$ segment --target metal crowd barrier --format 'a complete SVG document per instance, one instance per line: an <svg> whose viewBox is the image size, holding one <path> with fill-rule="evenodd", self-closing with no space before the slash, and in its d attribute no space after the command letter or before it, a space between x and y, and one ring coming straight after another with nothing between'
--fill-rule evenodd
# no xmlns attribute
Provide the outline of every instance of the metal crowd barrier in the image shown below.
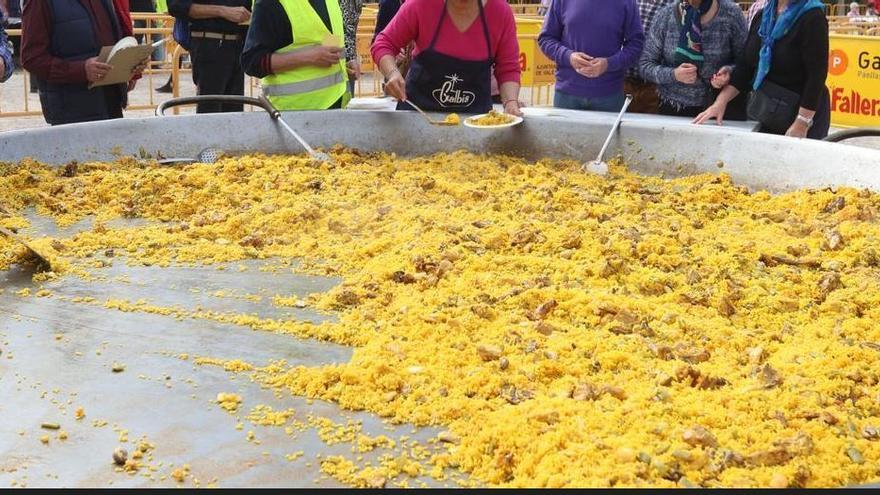
<svg viewBox="0 0 880 495"><path fill-rule="evenodd" d="M154 110L162 101L181 95L183 88L191 87L191 69L187 63L179 63L189 54L172 39L173 17L161 14L143 13L132 13L132 19L139 25L133 30L136 37L145 37L153 42L161 39L166 41L158 52L162 54L161 59L151 61L138 85L147 85L146 98L141 98L142 92L135 92L139 100L131 102L127 111ZM375 25L375 15L369 14L362 16L357 35L358 54L362 64L362 78L355 83L355 96L380 96L382 92L382 77L372 62L369 51ZM20 106L10 108L8 102L11 98L0 98L0 118L16 118L42 115L37 95L30 92L31 78L27 71L18 70L15 77L0 87L0 93L19 91L22 96ZM524 87L524 100L531 105L545 105L552 102L552 85L544 83ZM246 75L245 93L251 97L260 94L259 80ZM171 79L171 93L166 95L155 92L156 88L167 80ZM535 35L519 35L521 45L530 42L534 45ZM10 37L21 36L21 29L6 31ZM12 85L12 80L19 84L18 88Z"/></svg>
<svg viewBox="0 0 880 495"><path fill-rule="evenodd" d="M184 76L192 73L187 63L182 68L180 62L187 54L172 38L173 17L164 14L146 13L133 13L132 18L138 27L133 30L136 36L145 37L154 42L160 39L165 39L160 59L151 61L140 84L146 84L148 88L145 101L140 96L143 92L137 92L139 100L132 102L127 110L154 110L161 101L181 95L181 89L192 83ZM376 4L367 4L361 19L357 36L358 54L362 64L362 78L355 83L355 96L381 96L382 77L372 62L369 51L376 20ZM22 76L12 79L21 84L22 104L17 108L9 108L8 98L0 98L0 119L41 115L38 98L30 92L30 76L23 70L17 72ZM828 17L832 33L880 36L880 22L851 23L847 17ZM554 83L546 78L523 85L523 99L530 105L548 105L552 103ZM521 20L540 19L536 14L539 6L538 0L528 2L520 0L510 4ZM518 38L525 57L533 61L537 60L535 34L519 34ZM246 92L250 97L259 94L259 80L247 76ZM156 87L170 76L172 92L166 96L156 93ZM0 86L0 92L19 91L7 83ZM10 37L21 36L21 29L7 31ZM739 2L746 11L753 2Z"/></svg>

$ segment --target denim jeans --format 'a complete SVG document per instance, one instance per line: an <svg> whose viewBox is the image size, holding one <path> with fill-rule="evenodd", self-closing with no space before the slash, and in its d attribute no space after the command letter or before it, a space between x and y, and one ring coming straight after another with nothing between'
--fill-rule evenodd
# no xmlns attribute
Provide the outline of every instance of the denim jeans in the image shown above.
<svg viewBox="0 0 880 495"><path fill-rule="evenodd" d="M575 110L612 112L619 112L625 101L625 97L623 92L604 97L596 98L588 98L571 95L563 92L556 89L554 99L554 107L559 108Z"/></svg>

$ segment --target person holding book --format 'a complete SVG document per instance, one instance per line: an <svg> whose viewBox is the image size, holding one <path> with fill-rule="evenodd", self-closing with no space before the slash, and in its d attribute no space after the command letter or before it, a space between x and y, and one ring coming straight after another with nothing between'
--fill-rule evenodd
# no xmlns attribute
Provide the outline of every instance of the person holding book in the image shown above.
<svg viewBox="0 0 880 495"><path fill-rule="evenodd" d="M100 61L99 54L104 47L113 46L130 32L126 27L125 18L112 0L82 0L75 2L63 0L26 1L22 15L23 32L21 51L22 66L36 78L44 119L51 125L121 118L127 102L128 91L133 88L133 82L144 68L143 64L134 68L128 83L96 86L114 69L111 65Z"/></svg>

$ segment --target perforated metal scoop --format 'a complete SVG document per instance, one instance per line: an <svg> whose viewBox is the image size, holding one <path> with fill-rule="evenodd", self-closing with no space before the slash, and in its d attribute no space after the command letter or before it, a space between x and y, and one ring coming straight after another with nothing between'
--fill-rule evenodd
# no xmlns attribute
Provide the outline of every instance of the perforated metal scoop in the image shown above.
<svg viewBox="0 0 880 495"><path fill-rule="evenodd" d="M199 163L212 164L216 162L225 155L224 151L218 148L206 148L201 150L195 158L172 158L160 160L157 162L161 165L184 164Z"/></svg>
<svg viewBox="0 0 880 495"><path fill-rule="evenodd" d="M611 140L614 134L618 129L623 117L631 103L633 99L632 95L627 95L625 102L612 127L610 132L605 141L596 160L586 163L581 167L584 172L605 176L609 170L609 165L604 161L604 157Z"/></svg>

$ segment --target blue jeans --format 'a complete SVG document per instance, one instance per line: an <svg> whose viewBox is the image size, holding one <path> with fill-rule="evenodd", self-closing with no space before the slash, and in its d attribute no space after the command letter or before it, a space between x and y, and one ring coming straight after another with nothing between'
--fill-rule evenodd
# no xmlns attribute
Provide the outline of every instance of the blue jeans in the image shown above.
<svg viewBox="0 0 880 495"><path fill-rule="evenodd" d="M625 101L625 97L622 91L618 94L597 98L588 98L571 95L563 92L556 89L554 99L554 107L566 109L588 111L619 112Z"/></svg>

